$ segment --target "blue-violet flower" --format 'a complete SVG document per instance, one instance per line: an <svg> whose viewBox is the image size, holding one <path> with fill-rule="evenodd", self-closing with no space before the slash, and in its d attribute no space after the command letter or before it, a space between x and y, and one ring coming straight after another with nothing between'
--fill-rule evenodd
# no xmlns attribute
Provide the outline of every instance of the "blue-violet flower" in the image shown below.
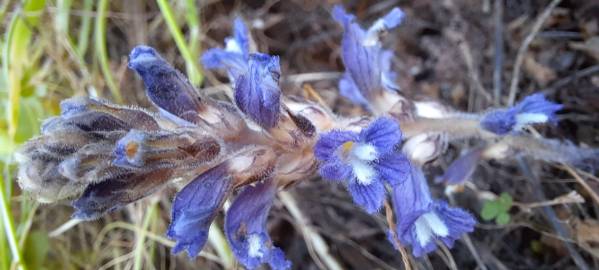
<svg viewBox="0 0 599 270"><path fill-rule="evenodd" d="M266 225L268 214L275 196L277 186L273 178L269 177L260 182L244 188L237 197L227 212L225 219L225 234L236 257L247 269L254 269L267 262L273 270L288 269L292 266L280 248L274 246L267 231Z"/></svg>
<svg viewBox="0 0 599 270"><path fill-rule="evenodd" d="M194 258L200 251L206 243L210 225L231 191L233 185L232 177L227 170L224 163L205 172L185 186L175 197L172 207L172 219L166 235L177 242L172 252L177 253L186 249L190 258Z"/></svg>
<svg viewBox="0 0 599 270"><path fill-rule="evenodd" d="M412 166L411 173L411 177L407 180L393 187L393 192L392 196L397 222L397 234L402 245L411 245L413 254L418 257L435 250L437 240L441 241L450 248L453 246L454 241L461 237L464 233L471 232L476 222L474 218L468 213L461 209L457 208L449 207L446 202L432 199L426 180L420 168Z"/></svg>
<svg viewBox="0 0 599 270"><path fill-rule="evenodd" d="M279 60L278 56L271 56L267 54L254 53L249 56L249 65L247 70L237 78L237 82L235 85L235 102L239 109L261 126L265 128L272 128L278 123L280 112L280 98L281 92L279 86L280 71Z"/></svg>
<svg viewBox="0 0 599 270"><path fill-rule="evenodd" d="M320 169L321 176L330 180L345 181L354 201L368 212L373 213L379 210L383 203L385 196L384 182L396 185L404 181L409 172L409 162L406 157L394 148L403 138L398 124L390 118L382 117L374 121L359 133L347 131L333 131L323 134L318 141L314 149L316 158L321 162Z"/></svg>
<svg viewBox="0 0 599 270"><path fill-rule="evenodd" d="M234 36L225 39L226 49L213 48L206 51L202 56L202 62L207 69L226 69L230 80L235 90L235 102L239 109L261 126L268 129L274 127L277 123L279 119L280 109L280 96L279 79L281 74L278 57L260 53L250 53L250 38L248 29L240 18L237 18L234 23Z"/></svg>
<svg viewBox="0 0 599 270"><path fill-rule="evenodd" d="M335 6L332 12L334 19L342 25L344 29L344 33L342 41L342 59L346 67L346 71L339 83L340 93L345 97L358 104L368 106L369 102L386 90L396 91L400 88L394 83L396 75L391 69L391 62L393 55L391 51L383 49L378 39L379 31L391 29L399 25L404 17L404 13L398 8L394 8L385 16L377 20L367 31L363 30L357 22L355 16L347 13L341 6Z"/></svg>

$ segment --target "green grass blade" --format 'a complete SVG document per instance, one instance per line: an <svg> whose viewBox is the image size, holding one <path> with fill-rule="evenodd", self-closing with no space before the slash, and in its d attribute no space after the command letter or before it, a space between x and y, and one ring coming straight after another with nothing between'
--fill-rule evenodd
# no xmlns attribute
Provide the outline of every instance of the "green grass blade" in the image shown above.
<svg viewBox="0 0 599 270"><path fill-rule="evenodd" d="M7 127L0 132L0 139L1 143L0 158L2 158L2 171L0 175L0 217L2 221L2 239L7 243L9 252L4 247L3 241L1 255L3 260L12 261L12 264L6 263L1 266L16 267L26 270L27 266L24 257L25 252L21 244L26 237L31 224L32 214L35 210L31 210L30 204L21 204L21 214L30 213L20 216L27 219L22 223L15 223L11 205L12 183L11 171L8 165L12 152L16 147L18 137L28 134L27 129L36 127L38 123L37 116L35 121L21 121L32 117L31 108L25 105L27 99L21 96L30 93L31 85L30 79L37 71L37 60L39 56L34 52L40 49L32 46L33 34L39 23L40 17L45 6L45 0L27 0L22 2L21 9L14 12L7 30L2 48L2 79L4 91L2 97L8 99L5 104ZM16 230L17 224L20 229L20 233Z"/></svg>
<svg viewBox="0 0 599 270"><path fill-rule="evenodd" d="M216 222L213 222L209 229L208 240L222 261L225 268L227 269L231 269L235 263L232 252L224 235L222 231Z"/></svg>
<svg viewBox="0 0 599 270"><path fill-rule="evenodd" d="M8 245L7 247L8 242L6 238L5 229L4 223L0 223L0 269L5 270L11 269L10 268L11 255Z"/></svg>
<svg viewBox="0 0 599 270"><path fill-rule="evenodd" d="M145 246L146 232L149 226L151 221L157 218L156 211L157 211L158 201L153 201L150 206L148 211L147 211L142 224L141 230L136 231L136 239L137 237L136 245L134 251L134 270L142 270L142 261L145 250Z"/></svg>
<svg viewBox="0 0 599 270"><path fill-rule="evenodd" d="M60 32L61 32L68 36L69 32L70 13L71 13L72 0L57 0L56 4L57 6L57 12L55 18L54 17L56 29Z"/></svg>
<svg viewBox="0 0 599 270"><path fill-rule="evenodd" d="M6 190L5 191L4 175L0 173L0 209L5 235L8 241L11 250L13 262L19 265L19 269L28 270L23 260L22 253L19 247L18 239L15 228L13 220L9 202Z"/></svg>
<svg viewBox="0 0 599 270"><path fill-rule="evenodd" d="M200 51L200 22L197 8L196 4L194 0L187 0L185 4L187 5L185 7L187 11L186 14L186 19L189 29L189 48L194 59L198 59Z"/></svg>
<svg viewBox="0 0 599 270"><path fill-rule="evenodd" d="M42 11L45 5L45 0L31 0L25 2L23 8L22 12L15 12L12 18L6 37L6 42L3 54L3 74L8 84L8 96L7 117L9 136L13 139L17 132L19 113L20 108L19 103L22 89L23 79L26 72L26 68L32 65L29 55L29 45L31 44L32 28L37 25Z"/></svg>
<svg viewBox="0 0 599 270"><path fill-rule="evenodd" d="M108 55L106 45L106 20L107 12L109 5L109 0L100 0L97 10L97 15L95 23L95 33L94 37L95 44L96 56L100 64L101 70L107 85L109 88L113 96L118 103L122 103L123 100L119 90L113 78L112 73L109 66L108 59Z"/></svg>
<svg viewBox="0 0 599 270"><path fill-rule="evenodd" d="M93 5L94 1L92 0L84 0L83 10L82 11L84 15L81 19L81 24L78 36L77 47L77 51L80 57L84 56L87 50L88 46L88 42L91 29L91 21L92 17L91 13L93 9Z"/></svg>
<svg viewBox="0 0 599 270"><path fill-rule="evenodd" d="M192 84L197 86L201 83L203 78L197 63L197 56L194 56L192 52L188 46L180 29L175 19L175 16L173 10L168 1L164 0L157 0L157 3L160 9L161 13L178 48L186 63L187 70L187 74Z"/></svg>

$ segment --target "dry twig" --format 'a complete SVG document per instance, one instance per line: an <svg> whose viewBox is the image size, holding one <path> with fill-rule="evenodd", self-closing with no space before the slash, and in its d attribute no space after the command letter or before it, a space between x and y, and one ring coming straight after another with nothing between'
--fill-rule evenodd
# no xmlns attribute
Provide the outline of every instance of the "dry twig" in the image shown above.
<svg viewBox="0 0 599 270"><path fill-rule="evenodd" d="M390 230L392 240L393 240L395 245L398 249L402 257L402 262L403 260L404 267L406 270L410 270L412 269L409 261L409 256L407 252L400 242L397 235L396 226L395 222L393 218L393 211L391 206L388 201L386 199L384 203L387 222Z"/></svg>
<svg viewBox="0 0 599 270"><path fill-rule="evenodd" d="M564 167L574 178L585 190L591 197L595 202L595 203L599 205L599 197L597 194L586 182L576 171L566 164Z"/></svg>
<svg viewBox="0 0 599 270"><path fill-rule="evenodd" d="M480 80L479 72L475 66L475 62L471 52L472 51L465 37L463 29L457 29L461 26L467 25L457 10L452 0L444 0L444 5L448 8L453 11L452 25L455 27L449 27L444 33L448 38L448 39L457 44L468 70L468 74L473 85L476 91L484 97L487 102L492 102L493 98L485 89Z"/></svg>
<svg viewBox="0 0 599 270"><path fill-rule="evenodd" d="M529 46L532 42L551 13L554 9L562 0L553 0L537 18L534 23L530 33L526 37L519 48L517 54L513 70L512 77L508 99L508 105L510 106L514 104L518 84L522 66Z"/></svg>
<svg viewBox="0 0 599 270"><path fill-rule="evenodd" d="M504 58L503 43L503 0L495 0L494 7L495 11L494 18L494 37L495 41L494 45L495 47L493 79L494 95L494 105L499 107L500 103L502 85L503 63Z"/></svg>
<svg viewBox="0 0 599 270"><path fill-rule="evenodd" d="M343 268L329 252L329 248L324 239L313 229L308 220L301 211L294 197L288 192L283 190L278 193L279 198L288 210L298 224L298 228L300 228L307 245L313 247L318 256L327 267L332 270L341 270Z"/></svg>

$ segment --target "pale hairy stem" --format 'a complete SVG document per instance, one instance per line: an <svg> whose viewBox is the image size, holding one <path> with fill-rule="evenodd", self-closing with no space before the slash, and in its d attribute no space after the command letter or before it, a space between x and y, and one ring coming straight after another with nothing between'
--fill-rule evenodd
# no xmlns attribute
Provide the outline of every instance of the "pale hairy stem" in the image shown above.
<svg viewBox="0 0 599 270"><path fill-rule="evenodd" d="M572 144L565 143L552 139L537 138L526 136L508 135L503 137L500 141L487 147L483 153L483 157L488 159L492 158L499 159L513 158L519 155L529 156L535 159L551 162L558 162L568 164L573 164L588 158L595 159L599 156L599 152L595 149L580 148Z"/></svg>
<svg viewBox="0 0 599 270"><path fill-rule="evenodd" d="M408 138L421 134L430 133L447 133L450 139L482 138L489 139L498 136L481 128L479 119L459 117L449 117L447 118L417 118L410 122L406 122L400 123L401 129L404 135Z"/></svg>
<svg viewBox="0 0 599 270"><path fill-rule="evenodd" d="M488 146L483 155L487 158L503 159L513 157L514 154L522 154L540 160L570 164L589 158L593 159L599 157L599 150L581 148L571 143L561 141L553 139L547 139L539 136L535 137L524 134L513 134L502 136L487 131L482 128L477 118L467 116L463 117L457 116L440 119L424 118L413 119L414 121L401 123L401 128L405 137L408 138L421 134L430 133L447 133L450 140L477 138L495 142Z"/></svg>

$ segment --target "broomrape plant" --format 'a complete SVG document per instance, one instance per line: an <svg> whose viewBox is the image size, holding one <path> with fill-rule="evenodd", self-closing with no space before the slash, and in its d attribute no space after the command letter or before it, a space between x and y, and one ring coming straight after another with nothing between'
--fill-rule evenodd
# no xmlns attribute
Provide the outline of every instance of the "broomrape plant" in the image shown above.
<svg viewBox="0 0 599 270"><path fill-rule="evenodd" d="M233 89L232 103L213 99L196 90L182 73L174 68L150 46L136 46L129 55L129 67L144 81L146 94L156 109L152 111L130 106L119 106L106 101L88 97L69 98L61 102L61 114L46 120L41 127L41 136L29 140L18 153L20 187L42 202L71 201L75 211L73 218L92 220L151 194L175 181L186 184L175 196L167 236L176 241L175 253L185 250L191 258L196 257L206 243L210 225L228 200L233 200L225 215L225 234L236 258L249 270L267 263L273 269L289 269L291 264L269 236L266 225L268 213L278 190L319 173L323 178L346 186L354 202L370 214L377 214L389 196L393 204L397 226L390 226L389 237L391 243L410 247L415 257L434 251L439 243L451 247L463 234L473 231L476 221L470 213L432 197L421 166L442 154L450 141L477 137L482 143L456 160L438 180L457 185L468 179L481 159L507 159L525 155L541 160L584 166L597 161L598 150L577 147L571 143L531 136L523 130L531 124L550 124L558 121L555 113L563 107L548 100L541 94L530 95L513 107L496 109L480 114L462 113L432 100L421 101L407 98L397 86L391 64L393 53L383 48L379 40L380 34L399 25L405 14L397 7L365 29L339 5L332 10L333 17L343 28L342 55L345 71L338 85L341 95L370 111L369 115L353 118L338 116L323 106L301 98L282 96L279 82L281 75L278 57L252 51L250 33L240 18L235 20L233 37L227 38L225 48L208 49L201 58L204 68L226 70Z"/></svg>

